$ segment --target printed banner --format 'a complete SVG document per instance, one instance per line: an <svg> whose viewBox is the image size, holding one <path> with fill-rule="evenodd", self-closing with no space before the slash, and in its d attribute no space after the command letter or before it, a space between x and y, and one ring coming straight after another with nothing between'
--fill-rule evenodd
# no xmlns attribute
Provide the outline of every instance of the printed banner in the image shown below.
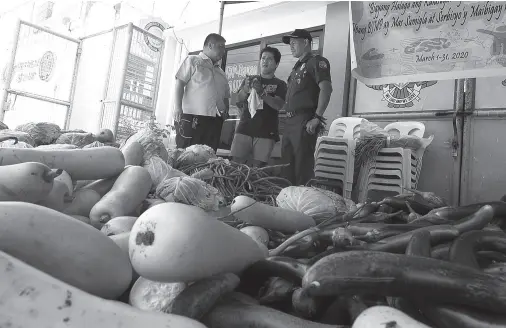
<svg viewBox="0 0 506 328"><path fill-rule="evenodd" d="M368 85L374 85L423 81L496 76L506 76L506 2L480 1L350 1L351 64L353 77ZM412 89L411 97L416 100L419 90Z"/></svg>

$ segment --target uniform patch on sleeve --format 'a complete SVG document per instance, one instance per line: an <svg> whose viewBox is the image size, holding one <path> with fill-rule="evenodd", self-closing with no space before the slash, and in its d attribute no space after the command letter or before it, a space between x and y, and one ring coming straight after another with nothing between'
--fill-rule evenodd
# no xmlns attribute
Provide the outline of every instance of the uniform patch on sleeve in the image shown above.
<svg viewBox="0 0 506 328"><path fill-rule="evenodd" d="M319 63L319 67L323 69L327 69L328 67L328 66L325 61L320 61Z"/></svg>

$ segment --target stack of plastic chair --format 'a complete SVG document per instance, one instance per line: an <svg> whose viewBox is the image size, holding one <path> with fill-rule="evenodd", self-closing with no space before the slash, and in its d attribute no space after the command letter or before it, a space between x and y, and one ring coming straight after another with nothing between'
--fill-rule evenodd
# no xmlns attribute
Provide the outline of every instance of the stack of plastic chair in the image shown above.
<svg viewBox="0 0 506 328"><path fill-rule="evenodd" d="M398 194L405 193L409 193L404 188L409 188L416 189L422 165L423 155L426 148L432 142L433 136L424 141L423 146L414 153L411 149L397 148L382 148L375 159L361 169L359 180L359 191L358 202L366 202L368 192L372 190L397 192ZM392 136L413 135L422 139L426 128L422 122L395 122L385 126L384 130Z"/></svg>
<svg viewBox="0 0 506 328"><path fill-rule="evenodd" d="M342 184L343 198L351 199L351 194L353 186L354 166L354 152L356 143L355 139L359 137L360 133L360 126L363 119L354 117L342 117L333 121L331 125L327 136L319 137L317 141L315 153L315 178L320 181L324 181L331 185Z"/></svg>

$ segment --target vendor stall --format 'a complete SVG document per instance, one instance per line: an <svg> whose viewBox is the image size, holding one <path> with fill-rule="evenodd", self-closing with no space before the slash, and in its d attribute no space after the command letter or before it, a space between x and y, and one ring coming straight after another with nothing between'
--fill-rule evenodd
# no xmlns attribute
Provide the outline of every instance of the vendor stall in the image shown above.
<svg viewBox="0 0 506 328"><path fill-rule="evenodd" d="M502 156L492 148L503 140L499 132L504 112L496 96L503 88L502 78L457 76L479 62L478 58L462 66L455 78L430 79L433 75L411 81L407 70L391 71L383 68L411 57L392 48L391 62L361 65L353 55L361 52L351 37L351 69L337 81L350 81L348 116L331 118L325 135L318 138L315 154L315 180L304 186L295 186L278 174L282 166L250 167L220 156L210 147L196 144L181 150L164 143L169 132L152 117L159 88L163 40L131 23L79 40L65 37L22 21L3 99L3 109L10 109L17 96L58 105L84 119L88 106L105 101L93 110L97 132L89 128L64 130L65 109L46 121L25 116L21 125L13 119L0 123L0 322L6 327L233 328L237 327L294 328L462 328L506 327L506 221L506 196L500 193L505 177L500 174ZM438 33L460 18L443 10L470 8L474 16L489 16L504 25L504 3L432 2L371 2L368 10L351 10L351 34L368 33L355 23L386 11L412 13L439 9ZM24 29L33 41L43 37L64 42L70 58L80 57L79 65L62 74L78 76L65 91L23 88L19 82L47 79L54 72L50 63L62 54L34 53L32 61L22 52ZM256 71L251 58L265 44L277 45L276 36L228 49L224 64L233 88L245 72ZM94 64L108 79L96 83L92 74L80 72L84 64ZM312 29L317 40L314 52L321 51L325 29ZM368 60L381 60L386 56L375 47L366 51ZM335 193L321 180L340 180L342 189ZM487 27L482 34L496 37L501 28ZM501 65L502 56L484 62ZM374 22L369 31L388 26ZM70 127L81 127L72 114ZM447 44L440 39L428 43L432 46ZM138 120L137 124L121 120L127 116ZM493 40L491 49L496 55L498 40ZM290 66L286 57L280 72ZM422 21L410 17L410 25ZM382 192L369 198L372 190Z"/></svg>

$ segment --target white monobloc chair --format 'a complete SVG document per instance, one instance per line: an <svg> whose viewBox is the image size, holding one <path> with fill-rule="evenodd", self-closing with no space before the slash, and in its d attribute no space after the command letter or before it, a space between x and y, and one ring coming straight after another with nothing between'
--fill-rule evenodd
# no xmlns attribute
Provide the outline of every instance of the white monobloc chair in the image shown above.
<svg viewBox="0 0 506 328"><path fill-rule="evenodd" d="M343 197L351 200L351 194L353 186L354 164L354 154L356 143L355 139L360 136L360 126L363 119L354 117L342 117L333 121L331 125L327 136L319 137L317 141L315 153L315 177L332 182L341 182L343 187Z"/></svg>

